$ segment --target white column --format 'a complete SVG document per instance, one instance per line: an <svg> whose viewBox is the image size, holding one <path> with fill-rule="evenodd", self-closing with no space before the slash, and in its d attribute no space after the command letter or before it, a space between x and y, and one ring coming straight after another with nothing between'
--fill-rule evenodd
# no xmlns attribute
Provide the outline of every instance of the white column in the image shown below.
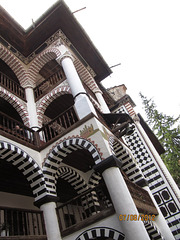
<svg viewBox="0 0 180 240"><path fill-rule="evenodd" d="M135 215L139 216L139 213L128 189L121 173L118 167L110 167L103 171L102 175L103 177L111 197L117 216L119 219L119 215L124 215L126 216L125 220L121 221L120 222L123 231L127 240L150 240L150 239L144 225L142 221L130 221L130 215ZM129 214L129 220L126 219Z"/></svg>
<svg viewBox="0 0 180 240"><path fill-rule="evenodd" d="M56 212L56 206L55 202L50 202L43 204L40 208L43 212L45 223L46 231L47 235L47 239L50 240L62 240L60 233L59 227L58 220Z"/></svg>
<svg viewBox="0 0 180 240"><path fill-rule="evenodd" d="M155 218L155 221L153 223L159 230L162 235L163 238L164 236L164 239L174 239L174 237L164 217L158 206L158 205L155 200L148 186L146 186L142 188L145 189L149 194L158 212L158 214Z"/></svg>
<svg viewBox="0 0 180 240"><path fill-rule="evenodd" d="M102 95L102 93L99 89L99 91L96 91L95 94L98 101L100 105L103 112L104 113L110 113L110 111Z"/></svg>
<svg viewBox="0 0 180 240"><path fill-rule="evenodd" d="M180 202L180 192L174 180L168 170L161 158L157 151L156 150L152 143L148 137L146 133L142 127L138 119L135 119L135 123L144 140L149 148L156 161L157 162L159 167L163 173L166 178L167 182L169 183L177 198Z"/></svg>
<svg viewBox="0 0 180 240"><path fill-rule="evenodd" d="M61 56L60 58L56 59L58 63L62 65L64 71L67 78L68 83L71 89L72 94L75 99L75 108L78 115L80 119L84 118L86 116L91 113L94 113L96 116L96 112L91 102L86 94L86 92L79 77L72 60L71 54L66 52L66 53Z"/></svg>
<svg viewBox="0 0 180 240"><path fill-rule="evenodd" d="M33 88L28 86L28 87L25 88L26 97L27 103L27 108L29 116L30 123L30 127L38 127L38 123L37 114L35 101Z"/></svg>

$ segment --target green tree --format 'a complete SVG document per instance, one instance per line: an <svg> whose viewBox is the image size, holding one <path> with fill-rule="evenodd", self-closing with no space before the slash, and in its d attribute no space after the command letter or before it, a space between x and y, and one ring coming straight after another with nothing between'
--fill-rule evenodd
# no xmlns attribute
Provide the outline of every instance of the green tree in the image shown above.
<svg viewBox="0 0 180 240"><path fill-rule="evenodd" d="M169 116L158 111L156 105L152 99L149 99L140 93L140 96L142 100L144 110L145 110L147 117L147 122L157 137L164 148L165 149L165 153L161 155L161 157L172 176L179 187L180 187L180 126L178 126L178 122L180 118L180 115L176 118Z"/></svg>

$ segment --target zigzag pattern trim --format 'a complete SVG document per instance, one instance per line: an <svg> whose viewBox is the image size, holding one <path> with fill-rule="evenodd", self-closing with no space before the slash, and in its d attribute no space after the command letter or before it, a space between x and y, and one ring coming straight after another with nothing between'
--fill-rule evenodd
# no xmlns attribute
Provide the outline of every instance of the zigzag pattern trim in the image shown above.
<svg viewBox="0 0 180 240"><path fill-rule="evenodd" d="M0 142L0 152L1 160L3 160L9 162L17 168L25 176L29 183L36 201L46 195L46 186L44 177L42 171L38 165L26 152L12 144L5 142Z"/></svg>

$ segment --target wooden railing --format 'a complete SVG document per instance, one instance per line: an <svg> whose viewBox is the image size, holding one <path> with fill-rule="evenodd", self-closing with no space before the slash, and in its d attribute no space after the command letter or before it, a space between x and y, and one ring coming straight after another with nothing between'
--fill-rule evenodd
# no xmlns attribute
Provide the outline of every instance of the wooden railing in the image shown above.
<svg viewBox="0 0 180 240"><path fill-rule="evenodd" d="M14 94L20 98L25 101L26 100L25 96L25 92L24 88L19 85L18 83L11 79L7 76L4 73L0 72L0 85L4 87L6 89Z"/></svg>
<svg viewBox="0 0 180 240"><path fill-rule="evenodd" d="M35 99L36 101L46 94L53 88L58 85L63 81L66 79L65 75L62 69L61 69L55 73L41 83L37 86L34 89L34 93Z"/></svg>
<svg viewBox="0 0 180 240"><path fill-rule="evenodd" d="M0 113L0 131L2 135L5 134L3 135L13 136L14 140L18 139L22 142L23 141L32 146L37 147L37 148L46 144L61 135L65 130L69 128L77 122L80 120L78 118L73 107L71 107L68 109L53 120L48 123L38 130L36 131L30 128L29 128L23 124L1 112Z"/></svg>
<svg viewBox="0 0 180 240"><path fill-rule="evenodd" d="M48 142L61 134L67 129L73 125L78 121L78 118L73 107L71 107L64 112L54 119L37 131L37 133L39 133L41 143L46 142L44 143Z"/></svg>
<svg viewBox="0 0 180 240"><path fill-rule="evenodd" d="M109 196L105 187L106 186L98 186L92 189L91 189L69 201L57 207L57 214L59 221L60 228L62 233L66 230L74 225L85 224L87 225L88 220L93 217L93 218L98 216L103 211L110 208L112 209L113 207Z"/></svg>
<svg viewBox="0 0 180 240"><path fill-rule="evenodd" d="M14 136L19 139L23 140L31 144L36 144L36 140L35 131L29 128L23 124L16 120L15 120L7 115L1 112L0 113L0 130L4 132Z"/></svg>
<svg viewBox="0 0 180 240"><path fill-rule="evenodd" d="M45 227L44 223L43 214L41 211L30 210L22 209L10 208L4 207L0 207L0 237L4 236L20 236L24 235L29 236L37 236L46 235Z"/></svg>

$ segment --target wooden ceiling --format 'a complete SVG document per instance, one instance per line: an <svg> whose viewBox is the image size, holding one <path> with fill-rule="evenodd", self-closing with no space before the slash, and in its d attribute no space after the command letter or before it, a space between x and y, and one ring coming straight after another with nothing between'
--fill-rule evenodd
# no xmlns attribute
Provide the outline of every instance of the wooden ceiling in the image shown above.
<svg viewBox="0 0 180 240"><path fill-rule="evenodd" d="M19 121L19 122L23 123L23 122L19 114L13 106L1 97L0 98L0 112L1 112L7 115L15 120Z"/></svg>
<svg viewBox="0 0 180 240"><path fill-rule="evenodd" d="M65 1L59 0L44 14L35 22L35 27L31 27L25 32L21 26L1 7L0 8L0 31L1 33L0 42L7 47L9 43L12 47L12 51L18 50L23 56L27 57L34 52L38 55L46 46L45 41L51 37L56 31L62 30L65 35L70 41L72 43L70 47L72 50L77 52L79 56L81 56L94 71L96 74L95 80L100 81L112 73L111 69L109 67L100 54L90 39L71 12L64 2Z"/></svg>

